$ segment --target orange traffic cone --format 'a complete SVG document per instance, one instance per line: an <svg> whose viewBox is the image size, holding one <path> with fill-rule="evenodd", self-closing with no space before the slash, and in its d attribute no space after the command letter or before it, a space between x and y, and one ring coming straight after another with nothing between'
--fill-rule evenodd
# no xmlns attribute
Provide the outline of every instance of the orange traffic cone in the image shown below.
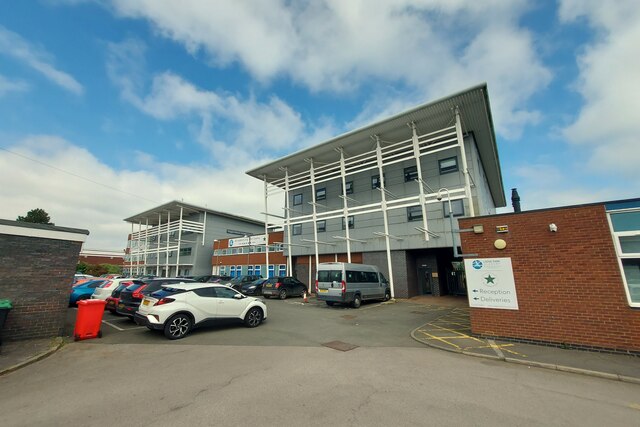
<svg viewBox="0 0 640 427"><path fill-rule="evenodd" d="M303 303L308 303L308 298L306 290L303 294Z"/></svg>

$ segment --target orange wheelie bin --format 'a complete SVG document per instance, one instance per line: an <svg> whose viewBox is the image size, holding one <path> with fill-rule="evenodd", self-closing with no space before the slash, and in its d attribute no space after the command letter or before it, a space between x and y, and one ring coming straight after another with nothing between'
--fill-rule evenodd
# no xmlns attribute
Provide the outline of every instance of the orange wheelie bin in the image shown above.
<svg viewBox="0 0 640 427"><path fill-rule="evenodd" d="M94 338L103 336L100 329L106 301L97 299L87 299L78 301L78 309L73 336L75 341Z"/></svg>

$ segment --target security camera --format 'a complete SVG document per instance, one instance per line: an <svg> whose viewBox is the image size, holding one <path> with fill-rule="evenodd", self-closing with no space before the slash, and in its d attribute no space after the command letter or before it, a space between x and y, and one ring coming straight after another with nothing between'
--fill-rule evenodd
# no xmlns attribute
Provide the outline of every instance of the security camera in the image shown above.
<svg viewBox="0 0 640 427"><path fill-rule="evenodd" d="M436 198L437 198L438 201L441 201L442 199L442 197L439 193Z"/></svg>
<svg viewBox="0 0 640 427"><path fill-rule="evenodd" d="M549 231L553 232L557 232L558 230L558 228L556 224L555 223L551 223L550 225L549 223Z"/></svg>

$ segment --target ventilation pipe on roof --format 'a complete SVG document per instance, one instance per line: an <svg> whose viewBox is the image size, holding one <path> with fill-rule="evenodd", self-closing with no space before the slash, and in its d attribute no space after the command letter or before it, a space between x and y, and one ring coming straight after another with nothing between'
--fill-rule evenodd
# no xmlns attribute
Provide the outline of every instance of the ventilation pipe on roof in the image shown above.
<svg viewBox="0 0 640 427"><path fill-rule="evenodd" d="M512 204L514 211L514 212L518 213L521 212L520 197L517 191L517 188L512 188L512 194L511 196Z"/></svg>

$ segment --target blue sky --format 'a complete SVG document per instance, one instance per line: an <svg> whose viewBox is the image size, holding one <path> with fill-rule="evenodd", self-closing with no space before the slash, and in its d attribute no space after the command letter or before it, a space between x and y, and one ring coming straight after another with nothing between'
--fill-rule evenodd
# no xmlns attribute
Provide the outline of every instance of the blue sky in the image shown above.
<svg viewBox="0 0 640 427"><path fill-rule="evenodd" d="M638 196L640 153L638 142L640 99L640 10L635 1L566 0L539 2L491 0L281 1L42 0L0 2L0 218L13 219L36 207L45 209L57 225L90 229L87 248L118 250L125 246L128 227L121 219L173 199L256 218L263 209L262 183L243 174L248 169L387 116L483 82L488 83L506 192L518 187L524 210Z"/></svg>

